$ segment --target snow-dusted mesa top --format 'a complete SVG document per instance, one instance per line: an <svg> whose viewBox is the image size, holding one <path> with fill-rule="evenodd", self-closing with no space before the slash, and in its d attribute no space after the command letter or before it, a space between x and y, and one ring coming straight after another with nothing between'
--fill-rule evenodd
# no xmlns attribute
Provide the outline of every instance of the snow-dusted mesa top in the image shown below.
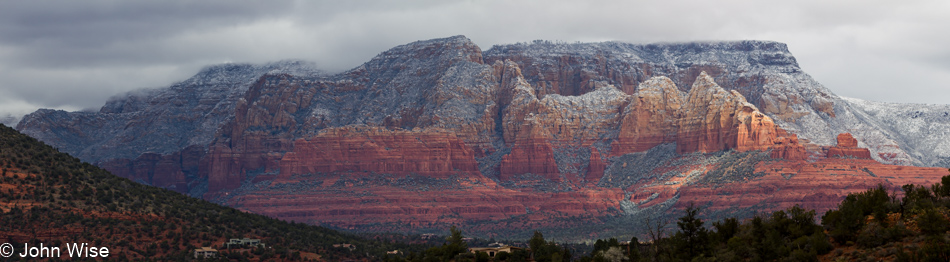
<svg viewBox="0 0 950 262"><path fill-rule="evenodd" d="M538 40L529 43L524 43L505 45L496 45L486 52L485 57L503 57L515 55L524 55L536 58L570 55L590 59L600 56L614 56L619 60L682 67L688 67L695 64L719 64L733 69L746 70L752 69L758 66L763 69L791 72L799 71L798 64L784 43L769 41L738 41L636 44L612 41L597 43L563 43Z"/></svg>

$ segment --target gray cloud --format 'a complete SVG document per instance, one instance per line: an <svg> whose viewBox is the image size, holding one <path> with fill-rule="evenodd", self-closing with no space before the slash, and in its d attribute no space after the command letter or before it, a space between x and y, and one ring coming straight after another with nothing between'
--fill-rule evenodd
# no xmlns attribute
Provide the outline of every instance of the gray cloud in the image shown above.
<svg viewBox="0 0 950 262"><path fill-rule="evenodd" d="M285 1L274 2L212 1L106 1L60 2L28 1L6 3L0 11L0 115L18 116L41 107L73 110L99 107L111 95L139 88L165 86L188 77L204 66L224 62L266 62L287 59L305 59L333 72L348 69L393 46L419 40L464 34L485 49L494 45L542 39L575 42L615 40L641 43L682 41L759 39L786 42L805 71L839 95L880 101L934 103L949 103L950 90L943 80L950 76L950 35L942 33L950 23L950 1L800 1L788 2L760 1L314 1Z"/></svg>

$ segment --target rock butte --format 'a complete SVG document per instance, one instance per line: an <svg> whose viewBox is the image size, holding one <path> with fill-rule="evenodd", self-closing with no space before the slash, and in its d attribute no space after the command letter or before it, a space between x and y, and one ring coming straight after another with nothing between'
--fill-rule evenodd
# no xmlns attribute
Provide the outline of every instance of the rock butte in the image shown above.
<svg viewBox="0 0 950 262"><path fill-rule="evenodd" d="M856 139L849 133L843 133L838 135L837 140L837 145L828 149L827 157L832 158L830 157L846 158L871 159L870 151L866 148L858 148L858 143Z"/></svg>
<svg viewBox="0 0 950 262"><path fill-rule="evenodd" d="M206 68L198 76L166 89L114 98L97 113L40 110L24 118L17 129L127 178L284 219L362 230L411 231L460 225L476 235L502 231L580 227L631 212L629 207L648 208L673 201L676 209L694 201L715 210L767 211L799 204L822 211L833 207L846 195L881 183L893 188L906 183L930 184L947 174L947 169L886 165L874 160L917 161L889 140L861 140L875 145L875 154L859 146L856 137L828 127L855 124L851 107L802 72L784 44L758 41L640 45L619 43L573 44L541 43L497 46L485 52L463 36L409 43L386 51L359 67L337 74L327 74L293 61L260 66L230 65ZM750 172L753 176L713 183L699 182L731 157L763 151L768 160L756 160ZM835 147L827 138L839 133ZM866 138L877 133L862 130Z"/></svg>

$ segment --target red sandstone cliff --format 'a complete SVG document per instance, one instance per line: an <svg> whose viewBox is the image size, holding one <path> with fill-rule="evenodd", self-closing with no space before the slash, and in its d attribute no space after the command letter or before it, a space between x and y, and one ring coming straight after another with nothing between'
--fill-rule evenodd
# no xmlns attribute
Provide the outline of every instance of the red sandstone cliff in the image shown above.
<svg viewBox="0 0 950 262"><path fill-rule="evenodd" d="M704 71L697 78L689 94L682 116L678 119L677 152L681 153L694 152L713 152L731 149L739 151L760 150L768 150L777 145L785 147L795 145L791 143L777 143L777 135L785 133L777 131L775 125L770 118L761 113L755 106L745 101L744 97L736 91L726 91L717 84ZM786 141L795 141L790 139Z"/></svg>
<svg viewBox="0 0 950 262"><path fill-rule="evenodd" d="M857 148L856 139L843 134L820 162L804 161L831 142L816 145L783 130L777 122L812 139L826 130L807 129L827 122L795 120L818 115L837 118L831 93L807 80L782 44L767 42L630 46L618 43L570 46L556 45L541 51L536 45L499 47L483 56L481 49L462 36L411 43L396 47L351 70L332 75L263 70L253 74L229 67L220 70L236 76L256 75L246 83L230 83L213 73L154 97L149 104L166 106L141 115L139 96L112 102L98 115L62 116L50 112L48 125L35 125L36 130L51 130L49 123L85 123L111 130L134 130L120 135L88 131L91 127L65 129L65 147L90 156L121 176L184 192L204 192L201 182L207 180L207 198L251 211L291 220L353 228L371 226L378 230L429 228L462 223L483 231L580 226L642 208L673 202L677 207L694 200L719 209L790 205L799 200L821 209L838 202L845 192L858 191L877 182L893 185L910 181L926 184L944 174L943 170L881 165L873 161L844 158L868 158L868 149ZM713 185L699 183L721 165L733 172L731 156L750 152L775 158L746 164L759 173ZM104 157L102 152L131 149L115 158ZM855 180L837 178L841 170L848 170ZM150 117L166 121L144 126ZM188 130L201 130L193 142ZM162 117L172 111L175 122ZM96 135L100 140L78 141Z"/></svg>
<svg viewBox="0 0 950 262"><path fill-rule="evenodd" d="M689 185L678 190L680 201L676 204L683 208L689 203L708 203L711 211L732 209L753 208L754 206L769 207L761 211L776 210L795 205L799 205L807 209L814 209L820 214L836 207L847 194L861 192L881 184L895 192L900 192L900 186L907 184L927 185L935 183L942 176L950 175L945 168L929 168L885 165L869 159L847 159L830 158L812 162L790 161L779 161L763 163L756 166L756 172L762 172L763 176L738 183L733 183L716 186L700 185Z"/></svg>
<svg viewBox="0 0 950 262"><path fill-rule="evenodd" d="M642 152L663 143L675 142L678 132L677 121L682 113L682 109L686 101L685 95L679 91L673 82L668 77L655 77L640 84L633 95L631 102L624 110L624 115L620 122L619 133L611 148L611 155L616 156L636 152Z"/></svg>
<svg viewBox="0 0 950 262"><path fill-rule="evenodd" d="M200 147L192 146L178 153L167 155L163 155L152 153L143 154L135 159L113 159L100 163L99 166L118 176L128 178L134 181L140 182L180 192L188 192L189 183L193 177L201 173L205 163L201 162L205 153Z"/></svg>
<svg viewBox="0 0 950 262"><path fill-rule="evenodd" d="M248 171L279 174L276 180L287 184L314 183L299 176L340 177L320 182L322 190L338 190L329 183L353 190L364 188L374 195L386 196L387 202L404 203L385 207L333 207L338 211L317 212L304 205L297 211L264 209L268 202L253 204L258 194L283 195L291 202L306 201L347 203L358 195L312 195L303 191L288 195L270 190L244 192L235 205L289 219L316 219L337 225L355 226L370 221L409 221L429 225L437 220L423 219L418 212L439 216L461 212L466 219L497 219L501 217L530 215L516 210L508 200L493 200L490 206L471 206L468 201L485 201L480 194L498 194L502 188L481 173L496 167L499 183L526 188L505 193L509 195L527 194L521 199L533 199L537 193L550 194L545 202L560 213L573 210L568 214L603 213L620 202L600 198L595 194L576 195L570 191L587 190L599 182L613 161L596 144L609 143L612 157L644 151L660 144L675 142L677 153L712 152L733 149L737 151L771 151L773 156L794 160L804 159L804 148L795 137L779 128L739 93L725 91L706 74L700 73L689 93L682 93L668 78L658 77L643 83L633 95L628 95L609 85L599 85L594 91L578 96L549 95L539 98L532 86L526 82L517 64L507 62L493 64L491 73L499 82L496 90L484 93L496 96L497 105L488 106L472 125L454 125L476 131L462 132L439 128L449 122L423 128L403 129L406 120L419 118L412 114L383 120L386 126L358 125L323 129L320 133L292 141L283 137L306 125L322 125L330 120L310 114L303 118L292 116L308 102L300 101L288 106L271 101L309 94L321 89L336 88L359 91L361 87L347 83L332 88L325 83L301 84L287 76L274 76L262 80L237 107L240 113L229 126L229 144L218 143L211 151L211 189L219 192L240 186ZM438 189L439 194L406 198L417 193L402 182L373 178L379 174L394 180L413 174L433 179L454 179L451 189ZM486 140L471 137L485 130L501 130L501 140L510 151L500 156L497 166L479 170L478 158L492 155L499 149L488 146ZM352 218L368 214L403 218L398 220L374 219L355 223ZM455 202L444 199L449 191L468 196ZM405 209L430 201L441 203L424 209ZM554 204L560 199L569 195L577 204ZM617 130L616 137L603 136L604 130ZM502 119L484 121L496 113ZM521 181L535 177L546 180ZM211 197L223 197L212 190ZM576 189L560 193L565 187Z"/></svg>
<svg viewBox="0 0 950 262"><path fill-rule="evenodd" d="M624 94L612 86L600 86L597 90L581 96L566 97L555 94L539 99L530 85L525 82L517 64L496 64L492 68L502 81L496 94L503 103L501 114L502 140L511 150L502 156L497 166L499 182L527 186L523 189L501 187L483 176L475 158L493 153L471 150L485 145L476 140L467 140L449 130L416 128L412 130L367 126L328 128L309 138L295 140L291 149L280 158L277 179L271 183L283 186L307 184L306 190L291 194L278 190L244 192L233 203L253 211L296 220L315 219L338 226L354 227L375 221L406 223L418 226L431 226L439 221L446 222L459 220L439 218L451 213L459 215L458 219L500 219L506 217L545 217L555 214L571 217L587 214L607 214L620 203L615 192L608 198L591 192L607 190L595 186L613 162L594 145L603 139L602 130L616 129L619 133L611 145L611 156L641 152L663 143L676 142L679 153L710 152L733 149L737 151L771 151L773 156L799 161L805 158L804 148L794 135L788 134L737 93L724 91L707 74L700 74L689 93L682 93L666 78L655 78L643 84L633 96ZM451 179L423 187L429 190L436 185L449 187L422 194L418 193L414 184L398 179L414 173L432 179ZM571 165L558 162L556 150L577 147L588 152L567 150L568 158L589 153L583 169L569 172ZM521 181L523 174L532 174L549 181ZM557 191L564 183L577 189L565 192ZM660 194L660 199L667 199L677 193ZM515 198L485 198L500 194ZM358 208L351 205L356 198L361 204ZM548 200L537 202L538 193ZM253 155L231 153L232 157ZM320 203L320 211L313 209L315 203ZM276 210L271 205L285 207ZM591 193L577 194L578 190Z"/></svg>
<svg viewBox="0 0 950 262"><path fill-rule="evenodd" d="M480 177L473 151L452 133L444 131L394 131L379 127L344 127L326 129L316 136L309 139L298 139L294 144L294 151L284 155L280 161L280 174L310 174L354 171L401 175L415 174L435 178L447 178L453 175L476 178Z"/></svg>
<svg viewBox="0 0 950 262"><path fill-rule="evenodd" d="M789 135L753 105L747 102L742 95L735 91L729 92L718 86L710 76L703 71L696 79L690 92L686 94L680 93L670 79L662 77L649 80L640 85L632 102L628 105L621 123L618 138L611 148L614 156L635 152L641 152L663 143L676 142L678 153L702 152L713 152L734 149L738 151L764 150L773 150L773 156L795 160L804 159L804 147L799 144L796 135Z"/></svg>
<svg viewBox="0 0 950 262"><path fill-rule="evenodd" d="M871 159L870 151L866 148L858 148L858 143L856 139L849 133L842 133L837 136L837 145L828 149L827 157L831 158L833 157L844 158Z"/></svg>

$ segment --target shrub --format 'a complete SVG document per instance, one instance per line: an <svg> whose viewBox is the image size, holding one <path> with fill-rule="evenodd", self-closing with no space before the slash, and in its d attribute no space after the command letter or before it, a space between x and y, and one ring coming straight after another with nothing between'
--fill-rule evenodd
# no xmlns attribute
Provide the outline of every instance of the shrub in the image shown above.
<svg viewBox="0 0 950 262"><path fill-rule="evenodd" d="M885 214L890 212L888 203L892 201L883 185L878 185L878 187L861 193L854 194L850 194L842 201L837 210L828 211L822 218L822 225L829 231L829 235L837 242L843 244L849 241L854 241L858 232L865 224L865 218L869 215L874 214L878 214L879 221L884 221Z"/></svg>
<svg viewBox="0 0 950 262"><path fill-rule="evenodd" d="M933 209L928 209L923 212L917 217L917 224L920 231L926 235L932 236L945 233L948 229L948 222L944 216L939 212Z"/></svg>

